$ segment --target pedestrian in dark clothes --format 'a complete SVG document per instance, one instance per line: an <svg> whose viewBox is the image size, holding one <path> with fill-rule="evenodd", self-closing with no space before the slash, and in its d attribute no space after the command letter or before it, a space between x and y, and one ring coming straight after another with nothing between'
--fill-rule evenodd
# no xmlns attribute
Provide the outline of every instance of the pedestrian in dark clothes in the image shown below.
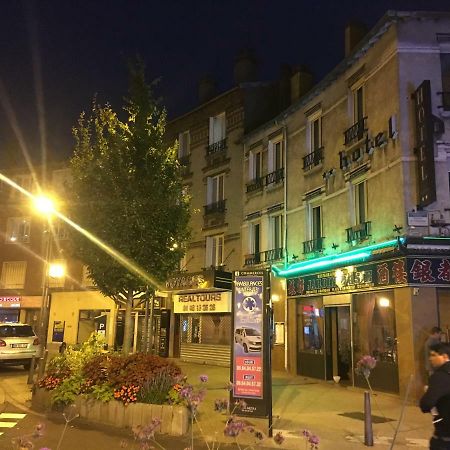
<svg viewBox="0 0 450 450"><path fill-rule="evenodd" d="M426 342L425 343L425 365L427 372L430 377L433 372L433 367L432 367L429 359L430 349L431 346L437 344L441 342L441 328L435 326L431 330L431 332Z"/></svg>
<svg viewBox="0 0 450 450"><path fill-rule="evenodd" d="M420 401L420 407L423 412L431 412L435 429L434 434L430 441L430 450L450 450L450 344L439 343L431 346L430 351L429 359L434 371L429 380L428 388L424 395Z"/></svg>

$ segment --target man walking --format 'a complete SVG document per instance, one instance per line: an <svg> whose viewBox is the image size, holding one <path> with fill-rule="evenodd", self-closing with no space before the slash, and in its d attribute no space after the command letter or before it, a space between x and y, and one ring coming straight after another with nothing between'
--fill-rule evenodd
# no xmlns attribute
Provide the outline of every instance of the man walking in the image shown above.
<svg viewBox="0 0 450 450"><path fill-rule="evenodd" d="M436 326L431 329L431 332L426 342L425 343L425 366L427 371L428 377L429 375L430 377L433 372L433 368L431 365L429 357L430 351L430 347L441 342L441 329Z"/></svg>
<svg viewBox="0 0 450 450"><path fill-rule="evenodd" d="M434 434L430 441L430 450L450 450L450 344L438 343L430 347L429 361L434 371L429 380L429 385L426 392L420 401L420 407L423 412L431 412L435 429Z"/></svg>

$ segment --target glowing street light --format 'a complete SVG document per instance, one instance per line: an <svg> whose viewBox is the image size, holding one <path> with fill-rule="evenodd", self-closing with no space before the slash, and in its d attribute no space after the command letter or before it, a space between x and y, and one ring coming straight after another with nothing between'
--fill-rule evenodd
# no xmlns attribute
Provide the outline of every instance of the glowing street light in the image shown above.
<svg viewBox="0 0 450 450"><path fill-rule="evenodd" d="M51 263L50 265L49 263L48 276L51 278L59 279L64 277L65 275L65 267L63 264L57 263Z"/></svg>
<svg viewBox="0 0 450 450"><path fill-rule="evenodd" d="M51 198L44 196L37 196L39 197L34 197L34 206L36 210L42 214L48 215L54 212L55 212L55 207L54 202Z"/></svg>

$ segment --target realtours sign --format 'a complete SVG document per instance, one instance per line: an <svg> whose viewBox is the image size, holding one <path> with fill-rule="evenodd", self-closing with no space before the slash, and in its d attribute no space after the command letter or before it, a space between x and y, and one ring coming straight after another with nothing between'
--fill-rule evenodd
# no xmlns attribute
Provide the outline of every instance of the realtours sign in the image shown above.
<svg viewBox="0 0 450 450"><path fill-rule="evenodd" d="M233 326L232 371L231 375L233 386L231 394L231 401L235 402L243 399L239 411L235 411L237 415L260 417L267 417L269 408L270 382L270 338L268 330L268 308L266 296L268 280L268 274L264 271L244 271L235 273L233 291Z"/></svg>
<svg viewBox="0 0 450 450"><path fill-rule="evenodd" d="M189 293L177 295L174 295L174 313L216 313L231 312L231 292L221 291L216 291L212 292L203 292Z"/></svg>

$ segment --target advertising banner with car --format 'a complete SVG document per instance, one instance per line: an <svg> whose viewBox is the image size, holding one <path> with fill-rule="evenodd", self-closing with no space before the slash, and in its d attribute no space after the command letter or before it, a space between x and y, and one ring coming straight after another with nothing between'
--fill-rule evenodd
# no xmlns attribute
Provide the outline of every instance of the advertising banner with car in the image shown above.
<svg viewBox="0 0 450 450"><path fill-rule="evenodd" d="M232 401L245 399L245 405L238 414L260 417L267 417L267 376L270 371L269 366L270 362L269 337L268 333L265 295L267 284L267 273L263 271L248 271L246 272L235 272L233 294L233 340L232 363L232 380L233 386Z"/></svg>

